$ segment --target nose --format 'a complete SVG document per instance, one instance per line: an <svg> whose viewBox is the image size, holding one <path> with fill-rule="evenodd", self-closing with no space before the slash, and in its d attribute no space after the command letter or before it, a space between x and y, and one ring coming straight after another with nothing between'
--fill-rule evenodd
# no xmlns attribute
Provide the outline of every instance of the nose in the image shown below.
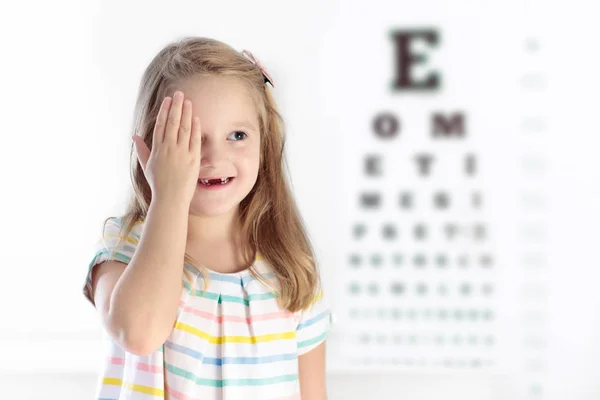
<svg viewBox="0 0 600 400"><path fill-rule="evenodd" d="M201 142L201 166L214 165L218 165L222 162L227 161L227 150L226 143L217 141L208 137L209 136L203 136Z"/></svg>

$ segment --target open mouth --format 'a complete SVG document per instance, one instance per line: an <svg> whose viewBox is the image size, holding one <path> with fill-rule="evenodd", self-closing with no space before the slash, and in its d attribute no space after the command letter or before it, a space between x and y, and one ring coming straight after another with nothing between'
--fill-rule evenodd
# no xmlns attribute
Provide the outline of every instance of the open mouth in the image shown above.
<svg viewBox="0 0 600 400"><path fill-rule="evenodd" d="M222 186L226 185L234 179L234 177L222 177L224 178L206 179L200 179L198 180L198 184L204 186Z"/></svg>

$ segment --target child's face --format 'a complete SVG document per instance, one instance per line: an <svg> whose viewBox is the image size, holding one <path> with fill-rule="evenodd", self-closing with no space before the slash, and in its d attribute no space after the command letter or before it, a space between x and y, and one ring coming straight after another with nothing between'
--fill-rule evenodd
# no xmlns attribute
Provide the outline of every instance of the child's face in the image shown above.
<svg viewBox="0 0 600 400"><path fill-rule="evenodd" d="M198 116L200 120L202 136L199 178L235 177L225 185L215 184L208 186L198 185L190 206L190 213L197 215L215 216L232 211L248 194L256 182L259 167L260 151L260 137L258 116L253 102L247 88L235 78L221 76L217 77L191 78L182 82L176 89L182 90L186 99L190 99L192 103L193 116ZM172 96L174 92L167 94Z"/></svg>

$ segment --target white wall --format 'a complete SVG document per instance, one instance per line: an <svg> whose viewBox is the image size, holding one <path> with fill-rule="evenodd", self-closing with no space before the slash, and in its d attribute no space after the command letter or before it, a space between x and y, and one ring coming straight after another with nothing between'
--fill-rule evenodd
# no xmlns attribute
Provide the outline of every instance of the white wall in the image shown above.
<svg viewBox="0 0 600 400"><path fill-rule="evenodd" d="M93 310L80 293L102 218L120 211L128 183L127 168L128 131L139 78L149 59L168 41L186 35L211 36L252 52L265 64L278 85L274 92L287 122L289 160L295 192L324 269L324 279L340 318L329 342L329 387L331 399L360 399L370 396L385 399L455 399L468 400L565 399L588 400L600 398L597 368L600 326L596 241L600 210L597 120L598 66L593 39L599 35L592 1L530 1L476 2L464 0L389 1L215 2L86 1L64 0L52 2L16 3L1 6L0 24L3 136L0 151L2 273L0 280L0 342L0 386L6 399L80 399L93 397L98 362L99 325ZM369 352L382 357L405 348L358 346L356 335L371 327L348 319L349 304L361 305L364 299L347 295L347 224L361 213L351 209L357 190L371 183L354 181L365 150L386 153L399 163L409 160L416 148L448 153L419 137L432 110L466 110L473 118L477 139L464 148L481 152L486 179L479 181L492 205L484 217L496 228L498 255L505 264L493 280L503 294L491 305L500 316L494 332L500 343L491 354L498 366L481 372L362 364L351 361ZM435 27L444 39L423 72L442 70L445 88L436 96L391 96L387 88L391 65L390 29ZM408 141L384 146L367 138L371 116L387 108L397 111L407 124ZM545 241L539 247L548 261L547 269L533 275L518 267L526 243L520 224L535 215ZM520 135L520 117L543 114L548 127L544 137ZM547 207L537 215L514 207L528 189L539 190ZM518 168L526 155L543 157L540 180L533 186ZM527 87L519 80L530 71L545 82L544 93L517 92ZM518 55L527 38L535 38L542 50L535 62ZM375 323L375 333L389 334L388 324ZM435 332L444 333L447 325L438 325ZM531 337L538 339L538 346L529 347ZM419 355L419 347L405 350ZM340 224L327 223L333 215Z"/></svg>

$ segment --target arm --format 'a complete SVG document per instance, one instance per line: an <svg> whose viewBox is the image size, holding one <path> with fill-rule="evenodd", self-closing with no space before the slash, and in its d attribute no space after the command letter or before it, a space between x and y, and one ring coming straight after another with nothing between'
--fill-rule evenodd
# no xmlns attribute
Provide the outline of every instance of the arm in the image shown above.
<svg viewBox="0 0 600 400"><path fill-rule="evenodd" d="M298 371L299 375L301 396L303 400L327 400L326 385L326 341L333 323L333 313L328 301L321 289L316 295L308 308L301 312L296 331L298 358Z"/></svg>
<svg viewBox="0 0 600 400"><path fill-rule="evenodd" d="M131 353L139 355L146 355L156 350L168 336L172 329L177 316L177 308L181 293L184 257L187 238L188 209L171 203L160 203L151 202L144 226L144 231L128 266L118 261L107 261L95 267L92 283L92 294L103 325L107 332L122 348Z"/></svg>
<svg viewBox="0 0 600 400"><path fill-rule="evenodd" d="M300 390L302 400L327 400L326 383L326 361L325 341L312 350L298 357L299 369Z"/></svg>

